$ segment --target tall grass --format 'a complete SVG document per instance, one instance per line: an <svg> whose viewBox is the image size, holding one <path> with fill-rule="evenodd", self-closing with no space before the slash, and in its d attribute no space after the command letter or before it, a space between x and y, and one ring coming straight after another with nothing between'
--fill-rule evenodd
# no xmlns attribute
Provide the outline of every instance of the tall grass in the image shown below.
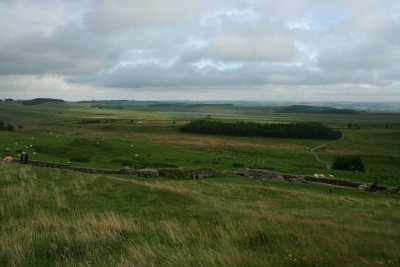
<svg viewBox="0 0 400 267"><path fill-rule="evenodd" d="M37 169L31 167L0 164L0 221L2 229L0 233L0 266L7 266L395 266L399 264L400 214L393 212L400 207L400 199L390 197L368 195L346 190L340 190L330 193L324 188L308 186L219 178L200 181L188 181L150 180L80 174L65 171Z"/></svg>

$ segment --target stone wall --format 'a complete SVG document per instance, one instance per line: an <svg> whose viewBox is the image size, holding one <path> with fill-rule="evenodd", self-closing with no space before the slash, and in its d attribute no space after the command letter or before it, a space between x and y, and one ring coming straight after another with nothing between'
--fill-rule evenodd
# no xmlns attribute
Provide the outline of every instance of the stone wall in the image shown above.
<svg viewBox="0 0 400 267"><path fill-rule="evenodd" d="M100 174L122 174L140 176L138 177L152 178L159 177L160 173L165 176L168 176L169 172L166 172L165 169L152 169L148 168L142 169L134 169L126 167L120 170L88 168L86 167L72 166L65 164L54 162L34 160L29 160L27 164L32 166L50 168L62 169L81 172L85 173ZM213 176L217 174L217 172L215 169L207 168L203 168L199 169L176 169L170 170L174 173L178 172L182 176L189 178L196 179L204 178ZM13 162L23 164L17 160Z"/></svg>
<svg viewBox="0 0 400 267"><path fill-rule="evenodd" d="M248 169L244 172L234 172L226 171L229 173L245 176L250 178L259 179L282 180L292 182L296 182L317 183L331 185L340 186L350 188L358 188L364 183L355 182L334 178L325 178L309 176L304 176L288 174L283 174L276 172L266 170L258 169ZM377 189L379 191L383 191L388 188L385 186L378 186Z"/></svg>
<svg viewBox="0 0 400 267"><path fill-rule="evenodd" d="M120 170L106 169L99 169L75 166L54 162L34 160L29 160L27 164L38 167L53 168L62 169L95 174L123 174L132 175L149 178L157 177L161 175L173 178L184 177L189 177L193 179L199 179L213 176L217 174L217 170L211 168L189 169L138 169L124 168ZM291 182L304 182L325 184L353 188L359 188L363 183L355 182L333 178L325 178L309 176L305 176L286 174L260 169L246 169L246 171L239 172L235 171L225 171L225 173L240 175L255 179L260 179L283 180ZM383 191L388 188L384 186L378 186L376 190ZM395 192L399 195L400 189L395 188L389 192ZM17 160L13 162L23 164Z"/></svg>
<svg viewBox="0 0 400 267"><path fill-rule="evenodd" d="M245 173L243 174L246 176L255 179L262 179L277 180L281 180L281 181L285 180L280 173L275 172L262 169L247 169Z"/></svg>
<svg viewBox="0 0 400 267"><path fill-rule="evenodd" d="M305 180L305 181L317 183L321 183L339 186L354 188L358 188L362 183L355 182L344 180L332 178L322 178L310 176L306 176L302 178Z"/></svg>
<svg viewBox="0 0 400 267"><path fill-rule="evenodd" d="M199 168L201 169L196 169L192 171L191 176L192 179L200 179L204 178L211 177L217 174L217 171L215 169L207 168Z"/></svg>
<svg viewBox="0 0 400 267"><path fill-rule="evenodd" d="M72 166L65 164L53 162L45 161L33 160L29 160L27 164L38 167L53 168L69 170L87 173L108 174L120 174L121 172L120 170L104 169L87 168L87 167ZM21 162L15 161L15 163L19 163L23 164Z"/></svg>

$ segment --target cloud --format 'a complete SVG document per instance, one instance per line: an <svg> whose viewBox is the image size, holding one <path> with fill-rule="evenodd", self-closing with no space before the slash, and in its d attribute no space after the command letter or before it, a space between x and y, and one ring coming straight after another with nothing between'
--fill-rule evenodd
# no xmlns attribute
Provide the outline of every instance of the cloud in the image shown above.
<svg viewBox="0 0 400 267"><path fill-rule="evenodd" d="M173 0L169 1L87 0L80 1L72 0L4 1L0 2L0 26L2 30L0 41L0 93L12 94L8 87L22 93L25 87L40 94L53 93L68 98L68 87L82 89L73 92L85 97L98 90L112 98L117 94L124 95L157 96L156 92L163 92L163 97L169 92L171 96L192 96L211 95L214 89L221 93L215 94L221 97L225 95L238 96L240 90L245 90L247 95L268 95L268 91L284 94L283 98L297 99L299 94L313 98L346 96L350 99L359 95L372 98L375 92L380 97L400 99L398 87L400 83L400 3L396 0L388 0L384 3L374 0L334 1L301 0L297 1L225 0ZM52 91L48 91L48 83L54 86ZM30 82L36 86L32 87L26 86Z"/></svg>
<svg viewBox="0 0 400 267"><path fill-rule="evenodd" d="M285 28L280 25L275 23L273 24L266 22L263 23L258 21L256 26L252 23L238 24L230 26L228 29L214 37L209 41L210 51L212 56L218 59L238 61L254 61L275 62L290 61L293 57L295 53L294 41L287 32Z"/></svg>
<svg viewBox="0 0 400 267"><path fill-rule="evenodd" d="M63 27L50 36L31 35L27 35L16 38L1 47L0 54L0 74L63 74L70 75L88 73L94 73L100 69L110 65L118 54L104 43L100 42L96 43L96 37L80 29L73 27Z"/></svg>

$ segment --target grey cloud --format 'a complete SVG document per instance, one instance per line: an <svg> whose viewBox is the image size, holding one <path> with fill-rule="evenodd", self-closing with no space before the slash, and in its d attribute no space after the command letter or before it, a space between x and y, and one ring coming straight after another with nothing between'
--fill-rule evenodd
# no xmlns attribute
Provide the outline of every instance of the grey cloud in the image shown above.
<svg viewBox="0 0 400 267"><path fill-rule="evenodd" d="M211 55L219 59L225 60L242 61L270 61L274 62L285 61L290 61L293 57L295 53L295 49L292 41L289 36L284 35L280 33L265 33L261 35L254 35L242 33L224 33L210 40L210 49Z"/></svg>
<svg viewBox="0 0 400 267"><path fill-rule="evenodd" d="M337 1L302 0L297 1L223 0L214 1L206 0L138 1L118 0L52 1L48 0L32 1L4 1L0 2L0 25L2 32L0 43L0 76L15 75L53 75L61 77L72 86L82 85L88 90L98 87L121 88L134 91L139 88L151 88L148 90L187 90L248 87L252 90L270 90L274 87L325 88L341 87L345 84L353 87L369 86L389 92L388 86L395 87L400 84L400 17L396 13L400 8L398 0L388 0L383 3L375 0ZM38 86L44 80L39 79L35 82ZM396 91L391 89L390 94Z"/></svg>
<svg viewBox="0 0 400 267"><path fill-rule="evenodd" d="M116 54L108 47L104 43L96 42L96 37L87 32L75 27L64 27L51 36L30 35L18 38L3 45L0 51L0 74L42 74L51 73L69 75L95 72L108 65L115 60Z"/></svg>
<svg viewBox="0 0 400 267"><path fill-rule="evenodd" d="M178 26L187 23L201 14L203 3L201 0L175 0L165 1L149 0L145 1L137 0L119 0L113 1L101 0L98 4L93 12L89 15L88 20L93 29L101 33L110 34L137 28L165 27Z"/></svg>

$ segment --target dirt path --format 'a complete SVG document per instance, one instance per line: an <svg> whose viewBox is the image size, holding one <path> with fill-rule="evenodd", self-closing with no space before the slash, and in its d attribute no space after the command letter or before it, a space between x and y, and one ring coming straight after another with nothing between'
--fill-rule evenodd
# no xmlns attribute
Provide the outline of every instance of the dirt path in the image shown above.
<svg viewBox="0 0 400 267"><path fill-rule="evenodd" d="M326 165L327 170L328 169L332 168L331 167L329 163L321 159L316 151L319 149L324 147L328 145L339 141L344 140L345 136L344 135L344 133L341 138L325 143L320 145L316 147L311 149L310 152L314 155L315 159L325 165Z"/></svg>

